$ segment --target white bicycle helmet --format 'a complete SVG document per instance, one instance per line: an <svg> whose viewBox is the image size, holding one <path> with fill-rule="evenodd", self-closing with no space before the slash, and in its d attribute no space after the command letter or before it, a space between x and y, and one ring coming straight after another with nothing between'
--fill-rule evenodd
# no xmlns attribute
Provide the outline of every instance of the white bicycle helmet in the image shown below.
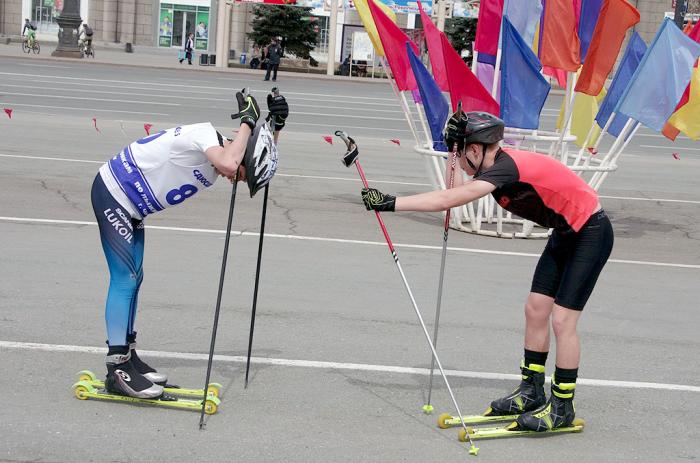
<svg viewBox="0 0 700 463"><path fill-rule="evenodd" d="M255 128L249 139L243 161L246 172L246 176L251 198L255 195L256 192L269 183L277 170L278 160L278 153L272 132L267 124L261 124Z"/></svg>

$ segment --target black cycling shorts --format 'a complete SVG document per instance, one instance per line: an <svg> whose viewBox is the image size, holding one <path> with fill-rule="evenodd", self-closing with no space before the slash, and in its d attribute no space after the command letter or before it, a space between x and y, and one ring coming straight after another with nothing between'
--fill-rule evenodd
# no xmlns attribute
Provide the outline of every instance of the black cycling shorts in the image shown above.
<svg viewBox="0 0 700 463"><path fill-rule="evenodd" d="M612 250L614 239L612 226L605 212L601 210L592 215L579 232L563 233L555 230L550 237L537 265L532 281L531 292L553 297L556 304L566 308L579 311L583 309Z"/></svg>

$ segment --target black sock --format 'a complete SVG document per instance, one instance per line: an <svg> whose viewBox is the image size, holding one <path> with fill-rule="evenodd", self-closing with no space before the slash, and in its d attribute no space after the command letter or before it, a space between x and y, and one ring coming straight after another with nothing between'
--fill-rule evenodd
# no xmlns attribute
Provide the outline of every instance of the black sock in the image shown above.
<svg viewBox="0 0 700 463"><path fill-rule="evenodd" d="M576 383L578 371L578 368L574 369L564 369L556 366L554 376L557 383Z"/></svg>
<svg viewBox="0 0 700 463"><path fill-rule="evenodd" d="M128 345L122 346L110 346L112 345L108 346L108 351L107 355L125 355L129 353L129 347Z"/></svg>
<svg viewBox="0 0 700 463"><path fill-rule="evenodd" d="M540 365L545 366L548 354L548 352L542 352L532 351L524 348L524 366L528 367L532 364Z"/></svg>

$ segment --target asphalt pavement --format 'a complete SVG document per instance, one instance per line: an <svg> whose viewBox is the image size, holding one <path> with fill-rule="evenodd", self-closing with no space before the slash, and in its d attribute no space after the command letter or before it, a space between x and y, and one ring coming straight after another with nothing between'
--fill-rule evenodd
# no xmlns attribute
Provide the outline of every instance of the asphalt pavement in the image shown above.
<svg viewBox="0 0 700 463"><path fill-rule="evenodd" d="M90 186L99 166L129 142L145 135L144 123L157 129L210 120L221 132L233 135L234 91L246 85L260 101L271 88L261 75L248 72L179 69L140 57L128 67L117 60L87 63L15 55L0 45L0 108L12 109L12 119L0 112L0 234L0 388L6 401L0 413L0 461L165 461L414 462L459 460L569 459L573 461L686 461L700 458L693 411L700 403L699 295L700 255L698 223L700 146L684 137L673 143L646 129L640 130L599 192L616 232L615 248L579 324L583 348L576 413L588 423L582 435L480 442L479 457L470 457L453 430L440 430L420 409L426 399L430 355L409 300L373 216L361 205L357 173L341 166L342 144L329 145L323 138L342 128L357 139L370 183L389 193L408 194L431 189L423 161L413 150L410 132L389 85L284 73L276 84L289 100L292 115L280 141L280 168L270 188L251 382L245 391L243 385L262 196L237 198L213 379L225 385L221 407L200 432L196 413L75 399L70 388L82 368L104 374L104 306L108 275L89 198ZM522 307L543 240L506 240L450 231L438 350L463 412L481 413L491 400L515 388L522 347ZM145 280L140 293L137 327L143 356L181 386L200 387L204 380L231 186L220 180L207 193L146 219ZM384 216L406 274L431 333L442 244L442 215L406 213ZM552 128L562 96L553 94L543 110L542 127ZM455 411L438 377L433 402L437 413Z"/></svg>

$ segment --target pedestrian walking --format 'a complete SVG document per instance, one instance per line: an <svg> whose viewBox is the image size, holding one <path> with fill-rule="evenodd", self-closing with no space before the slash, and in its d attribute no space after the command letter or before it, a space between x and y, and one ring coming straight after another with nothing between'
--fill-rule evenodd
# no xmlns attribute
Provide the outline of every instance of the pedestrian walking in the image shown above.
<svg viewBox="0 0 700 463"><path fill-rule="evenodd" d="M181 65L185 58L188 60L188 64L192 66L192 55L194 47L194 34L189 32L184 46L185 56L186 57L178 59Z"/></svg>
<svg viewBox="0 0 700 463"><path fill-rule="evenodd" d="M445 211L468 203L489 194L507 211L553 230L536 267L525 306L525 326L524 357L521 363L522 382L513 393L492 402L485 415L518 415L517 428L532 431L544 431L571 426L575 418L574 398L580 358L580 347L577 324L583 309L612 250L614 237L611 224L599 201L597 193L572 171L554 158L536 153L499 147L504 131L504 122L489 113L457 111L449 120L445 135L447 147L455 147L460 166L472 179L449 189L396 198L369 187L362 190L362 198L368 211ZM550 345L550 323L555 336L556 354L555 370L551 380L551 396L547 401L544 389L545 367ZM477 285L472 274L470 284L473 289Z"/></svg>
<svg viewBox="0 0 700 463"><path fill-rule="evenodd" d="M270 44L266 48L266 58L268 59L265 78L263 79L266 81L270 80L270 77L272 73L272 81L276 81L277 77L277 73L280 61L282 54L282 49L277 39L272 37Z"/></svg>

